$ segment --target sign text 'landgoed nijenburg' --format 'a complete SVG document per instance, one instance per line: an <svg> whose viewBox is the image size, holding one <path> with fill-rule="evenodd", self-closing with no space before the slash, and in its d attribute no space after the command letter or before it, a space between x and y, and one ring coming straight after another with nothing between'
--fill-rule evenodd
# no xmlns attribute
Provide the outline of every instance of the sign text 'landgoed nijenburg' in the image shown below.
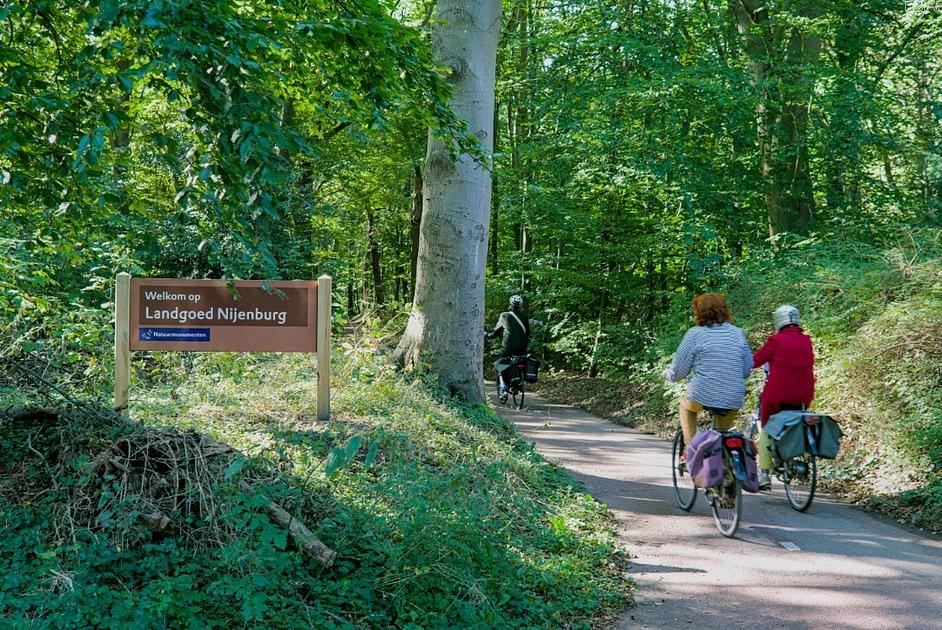
<svg viewBox="0 0 942 630"><path fill-rule="evenodd" d="M232 292L227 281L132 278L130 285L130 350L232 351L312 352L316 350L316 327L317 283L313 281L235 281Z"/></svg>

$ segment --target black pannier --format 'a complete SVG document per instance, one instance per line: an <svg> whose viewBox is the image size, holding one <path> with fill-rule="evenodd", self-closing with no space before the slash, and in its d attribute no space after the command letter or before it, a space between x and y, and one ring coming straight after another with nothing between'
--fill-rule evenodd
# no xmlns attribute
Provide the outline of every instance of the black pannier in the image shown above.
<svg viewBox="0 0 942 630"><path fill-rule="evenodd" d="M512 364L502 372L502 377L508 386L519 386L522 377L521 371L516 364Z"/></svg>
<svg viewBox="0 0 942 630"><path fill-rule="evenodd" d="M524 377L526 382L532 383L537 382L540 363L539 359L538 359L532 355L528 355L527 357Z"/></svg>

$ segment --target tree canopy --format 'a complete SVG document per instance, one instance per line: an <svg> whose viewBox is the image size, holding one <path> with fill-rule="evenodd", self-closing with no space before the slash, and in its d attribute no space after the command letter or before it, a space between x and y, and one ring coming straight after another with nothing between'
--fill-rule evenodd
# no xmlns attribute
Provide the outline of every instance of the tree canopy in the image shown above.
<svg viewBox="0 0 942 630"><path fill-rule="evenodd" d="M513 0L504 3L493 130L495 183L489 234L490 305L522 290L535 308L548 312L554 357L571 366L598 370L600 358L615 368L645 344L653 321L675 295L719 283L741 260L802 242L891 242L914 227L939 227L942 202L941 10L936 1L790 1L766 3ZM149 2L8 2L0 4L0 289L0 308L21 332L38 323L71 303L95 315L118 269L151 275L296 278L332 273L347 316L376 312L393 315L413 298L427 128L459 151L476 146L450 108L446 72L432 60L430 34L437 22L432 2L394 3L375 0L235 3L189 0Z"/></svg>

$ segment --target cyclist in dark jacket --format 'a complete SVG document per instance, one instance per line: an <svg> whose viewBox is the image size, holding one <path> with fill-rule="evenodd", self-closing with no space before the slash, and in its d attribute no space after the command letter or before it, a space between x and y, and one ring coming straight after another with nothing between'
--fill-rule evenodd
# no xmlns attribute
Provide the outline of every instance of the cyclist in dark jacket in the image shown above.
<svg viewBox="0 0 942 630"><path fill-rule="evenodd" d="M486 340L501 337L501 359L508 359L506 366L510 365L509 358L515 355L526 354L531 334L530 321L523 313L523 298L518 295L511 295L509 302L509 310L501 314L495 327L491 332L485 334ZM500 401L505 402L507 398L507 385L503 377L503 373L499 368L498 372Z"/></svg>

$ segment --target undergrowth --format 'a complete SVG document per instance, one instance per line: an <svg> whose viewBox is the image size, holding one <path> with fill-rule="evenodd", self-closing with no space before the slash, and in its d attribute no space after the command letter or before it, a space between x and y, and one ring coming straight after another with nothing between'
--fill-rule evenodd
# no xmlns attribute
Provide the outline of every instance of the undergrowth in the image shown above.
<svg viewBox="0 0 942 630"><path fill-rule="evenodd" d="M823 484L893 516L906 524L942 532L942 237L937 230L913 234L899 245L881 251L868 244L809 243L776 252L765 252L732 269L723 285L711 289L727 294L736 324L746 331L754 350L771 334L771 312L782 303L794 303L802 312L803 326L815 341L817 382L814 409L834 415L846 433L838 460L821 466ZM610 370L613 390L622 393L620 401L602 395L604 388L580 381L542 384L542 392L628 425L663 434L674 427L676 404L685 386L667 386L661 376L686 328L692 325L689 309L691 295L680 295L654 325L650 343L629 361L630 370ZM762 385L756 371L749 384L746 408L753 408Z"/></svg>
<svg viewBox="0 0 942 630"><path fill-rule="evenodd" d="M485 407L457 404L395 374L365 347L348 345L335 371L332 421L319 423L315 416L316 366L307 355L143 355L136 366L130 421L92 421L73 407L56 410L59 420L28 426L0 419L0 616L15 627L190 628L317 628L593 627L626 603L629 587L607 509L575 486L565 472L542 459L507 423ZM166 495L154 475L138 485L122 483L122 460L96 477L89 462L127 438L138 435L136 453L154 440L166 449L167 436L204 436L237 449L171 496L211 495L213 512L193 508L194 501L159 502L167 527L145 528L146 504ZM285 508L338 554L331 568L323 568L298 551L285 529L270 520L265 511L266 496ZM84 512L73 509L76 496L85 499Z"/></svg>

